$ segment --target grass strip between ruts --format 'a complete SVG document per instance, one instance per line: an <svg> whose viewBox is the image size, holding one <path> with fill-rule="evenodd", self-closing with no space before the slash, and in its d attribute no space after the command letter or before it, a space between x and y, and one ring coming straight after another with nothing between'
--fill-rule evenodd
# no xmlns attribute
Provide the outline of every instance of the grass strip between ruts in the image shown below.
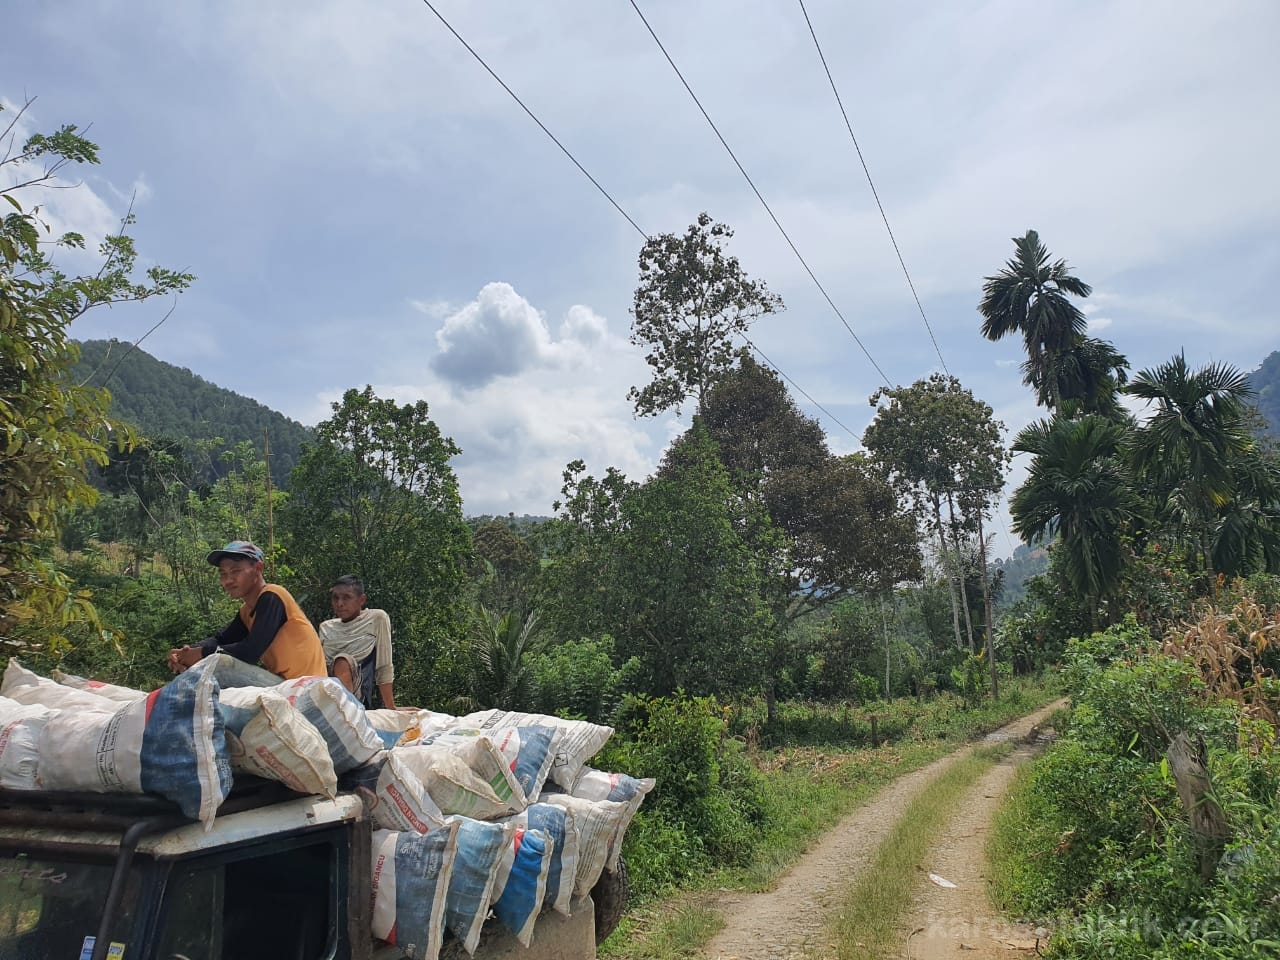
<svg viewBox="0 0 1280 960"><path fill-rule="evenodd" d="M901 925L922 876L918 867L979 778L1009 749L1008 745L978 748L967 756L959 758L916 796L880 847L869 869L850 889L831 926L834 956L842 960L874 960L900 956L903 936Z"/></svg>

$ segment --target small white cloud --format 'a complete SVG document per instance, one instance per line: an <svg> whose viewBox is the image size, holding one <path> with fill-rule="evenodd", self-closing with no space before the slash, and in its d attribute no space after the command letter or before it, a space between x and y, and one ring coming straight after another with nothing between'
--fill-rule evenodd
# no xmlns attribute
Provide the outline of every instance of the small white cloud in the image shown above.
<svg viewBox="0 0 1280 960"><path fill-rule="evenodd" d="M440 299L429 300L411 299L408 302L411 308L433 319L441 320L453 313L455 308L446 300Z"/></svg>
<svg viewBox="0 0 1280 960"><path fill-rule="evenodd" d="M1113 320L1107 317L1099 317L1095 318L1091 317L1088 321L1088 328L1090 332L1100 332L1112 326Z"/></svg>
<svg viewBox="0 0 1280 960"><path fill-rule="evenodd" d="M995 361L995 365L1000 368L1011 368L1019 365L1020 361L1016 359L999 359Z"/></svg>

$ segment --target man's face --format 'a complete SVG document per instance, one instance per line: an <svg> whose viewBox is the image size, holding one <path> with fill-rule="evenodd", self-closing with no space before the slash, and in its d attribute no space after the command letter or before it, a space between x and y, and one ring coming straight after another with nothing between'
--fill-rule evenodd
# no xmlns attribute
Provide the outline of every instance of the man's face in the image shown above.
<svg viewBox="0 0 1280 960"><path fill-rule="evenodd" d="M224 591L233 599L242 600L252 592L261 582L262 563L242 558L224 558L218 563L219 581Z"/></svg>
<svg viewBox="0 0 1280 960"><path fill-rule="evenodd" d="M359 613L366 599L364 595L357 592L355 588L347 586L336 586L331 591L331 603L334 614L343 621L349 621Z"/></svg>

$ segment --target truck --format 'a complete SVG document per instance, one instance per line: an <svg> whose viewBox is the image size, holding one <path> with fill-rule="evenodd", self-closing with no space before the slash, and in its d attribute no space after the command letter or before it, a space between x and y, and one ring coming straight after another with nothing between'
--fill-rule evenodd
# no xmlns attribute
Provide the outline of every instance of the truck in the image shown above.
<svg viewBox="0 0 1280 960"><path fill-rule="evenodd" d="M209 828L182 815L174 804L158 796L0 789L0 960L401 960L403 951L372 936L372 826L366 798L358 791L345 791L332 798L299 795L272 781L240 776ZM588 896L575 898L569 917L546 909L538 918L531 946L525 948L490 918L474 956L478 960L588 960L621 918L628 891L626 864L620 860L615 870L605 872ZM447 960L466 956L458 942L446 940L439 955Z"/></svg>

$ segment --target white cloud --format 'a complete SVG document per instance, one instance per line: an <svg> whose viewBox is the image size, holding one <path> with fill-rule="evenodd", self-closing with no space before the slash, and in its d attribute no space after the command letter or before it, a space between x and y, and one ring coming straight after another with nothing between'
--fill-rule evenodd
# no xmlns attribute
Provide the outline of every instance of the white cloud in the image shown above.
<svg viewBox="0 0 1280 960"><path fill-rule="evenodd" d="M417 299L409 299L408 303L414 310L436 320L443 320L456 310L447 300L439 299L427 300Z"/></svg>

